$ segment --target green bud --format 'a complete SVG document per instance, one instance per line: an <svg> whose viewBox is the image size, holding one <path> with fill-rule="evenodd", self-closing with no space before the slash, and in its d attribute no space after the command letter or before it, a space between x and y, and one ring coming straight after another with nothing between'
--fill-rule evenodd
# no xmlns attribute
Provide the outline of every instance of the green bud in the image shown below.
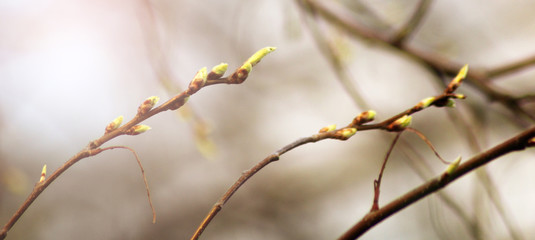
<svg viewBox="0 0 535 240"><path fill-rule="evenodd" d="M412 116L406 115L404 115L393 122L386 127L387 130L390 131L401 131L408 127L411 123L412 119Z"/></svg>
<svg viewBox="0 0 535 240"><path fill-rule="evenodd" d="M454 160L451 164L449 164L445 171L446 174L451 175L457 168L460 164L461 160L461 156L460 156Z"/></svg>
<svg viewBox="0 0 535 240"><path fill-rule="evenodd" d="M422 109L425 108L429 107L436 99L435 97L430 97L426 98L420 101L417 106L421 107Z"/></svg>
<svg viewBox="0 0 535 240"><path fill-rule="evenodd" d="M109 123L105 129L105 133L108 133L116 129L120 126L122 122L124 117L122 116L120 116L116 118L111 122Z"/></svg>
<svg viewBox="0 0 535 240"><path fill-rule="evenodd" d="M454 100L452 99L448 99L446 105L444 106L454 108L456 107L456 104Z"/></svg>
<svg viewBox="0 0 535 240"><path fill-rule="evenodd" d="M331 124L333 125L329 125L320 129L319 132L320 133L328 132L336 129L336 124Z"/></svg>
<svg viewBox="0 0 535 240"><path fill-rule="evenodd" d="M346 140L350 138L352 136L357 132L357 129L355 128L343 128L345 129L341 129L336 132L335 135L336 138L342 140Z"/></svg>
<svg viewBox="0 0 535 240"><path fill-rule="evenodd" d="M208 73L207 79L214 80L219 78L223 76L226 71L227 71L228 65L227 63L222 63L213 67L210 73Z"/></svg>
<svg viewBox="0 0 535 240"><path fill-rule="evenodd" d="M196 92L202 88L205 84L207 80L207 69L208 68L204 67L198 71L193 79L190 83L188 89L188 94L190 95Z"/></svg>
<svg viewBox="0 0 535 240"><path fill-rule="evenodd" d="M125 134L128 135L137 135L145 132L151 129L152 128L146 125L136 125L127 130Z"/></svg>
<svg viewBox="0 0 535 240"><path fill-rule="evenodd" d="M47 166L46 164L45 164L42 169L42 172L38 183L40 183L44 182L46 178Z"/></svg>
<svg viewBox="0 0 535 240"><path fill-rule="evenodd" d="M152 96L148 98L138 107L138 115L142 115L146 113L152 109L156 104L159 100L159 97L155 96Z"/></svg>
<svg viewBox="0 0 535 240"><path fill-rule="evenodd" d="M446 90L447 93L451 93L455 91L460 85L462 82L462 80L466 78L468 70L468 64L465 64L460 70L456 76L449 84Z"/></svg>
<svg viewBox="0 0 535 240"><path fill-rule="evenodd" d="M272 52L277 48L275 47L266 47L261 49L251 56L246 62L251 64L251 66L255 66L258 62L260 62L262 58L266 56L268 53Z"/></svg>

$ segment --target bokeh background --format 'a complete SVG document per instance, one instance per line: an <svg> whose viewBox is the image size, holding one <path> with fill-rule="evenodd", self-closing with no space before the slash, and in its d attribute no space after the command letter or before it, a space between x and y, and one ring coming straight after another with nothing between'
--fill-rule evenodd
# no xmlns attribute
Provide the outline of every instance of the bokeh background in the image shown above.
<svg viewBox="0 0 535 240"><path fill-rule="evenodd" d="M50 173L94 139L100 137L109 122L121 114L131 120L143 99L155 95L167 100L187 85L198 69L228 62L230 72L257 50L266 46L277 46L276 50L255 67L243 85L219 85L207 87L191 97L185 110L160 114L146 121L153 129L143 135L118 137L104 145L125 145L135 149L144 165L157 215L157 223L153 224L141 174L132 154L124 150L107 151L79 162L49 186L9 232L7 239L188 239L212 206L241 173L276 150L329 124L347 125L363 108L348 94L325 52L325 47L312 33L315 28L338 52L346 74L368 106L378 112L378 120L387 118L443 90L443 82L420 63L395 50L373 42L353 38L319 18L312 18L294 1L213 1L171 1L1 0L0 5L0 224L4 224L24 200L39 177L42 166L46 163ZM332 239L338 237L370 209L373 196L373 184L394 134L370 131L359 133L346 142L328 140L303 146L288 153L256 175L237 192L203 234L203 239ZM480 69L490 68L535 55L534 1L456 1L433 1L421 25L410 39L410 45ZM528 150L498 159L486 168L500 203L492 204L483 183L473 173L452 184L442 191L455 201L472 223L478 223L480 239L510 239L512 235L504 222L509 222L516 234L527 239L535 234L534 150ZM465 101L458 101L455 109L428 109L414 116L412 126L425 134L444 158L451 160L460 155L467 159L476 152L465 134L467 128L475 134L478 145L485 149L514 135L530 124L499 104L491 102L474 87L463 85L458 91L469 96ZM434 195L411 206L374 227L361 239L471 239L470 229L442 199ZM428 165L427 177L436 176L445 168L419 138L410 133L403 135L404 145L396 147L386 168L380 202L386 203L424 182L415 170ZM366 25L379 30L399 27L410 17L418 1L363 1L323 1L345 9ZM515 96L535 93L535 71L527 69L496 79L493 83ZM503 207L507 217L500 217L496 205Z"/></svg>

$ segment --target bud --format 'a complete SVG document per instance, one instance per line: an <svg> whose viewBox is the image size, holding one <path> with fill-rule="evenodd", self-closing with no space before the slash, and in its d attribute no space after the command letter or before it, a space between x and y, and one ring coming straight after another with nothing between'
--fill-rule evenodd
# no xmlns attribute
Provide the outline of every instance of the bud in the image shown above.
<svg viewBox="0 0 535 240"><path fill-rule="evenodd" d="M105 133L108 133L116 129L120 126L122 122L124 117L122 116L120 116L116 118L111 122L109 123L105 129Z"/></svg>
<svg viewBox="0 0 535 240"><path fill-rule="evenodd" d="M432 103L433 104L436 99L435 97L429 97L427 98L426 98L420 101L420 102L416 105L422 109L429 107Z"/></svg>
<svg viewBox="0 0 535 240"><path fill-rule="evenodd" d="M136 125L132 127L125 132L126 135L137 135L145 132L151 129L149 126L145 125Z"/></svg>
<svg viewBox="0 0 535 240"><path fill-rule="evenodd" d="M41 183L45 181L46 177L46 171L47 165L45 164L42 169L41 176L39 180L39 183Z"/></svg>
<svg viewBox="0 0 535 240"><path fill-rule="evenodd" d="M373 110L369 110L359 114L358 116L354 118L352 124L351 122L351 126L356 126L360 125L373 121L376 115L376 112Z"/></svg>
<svg viewBox="0 0 535 240"><path fill-rule="evenodd" d="M261 59L267 55L268 53L272 52L277 48L275 47L266 47L261 49L251 56L246 62L251 64L251 67L256 65L257 63L261 61Z"/></svg>
<svg viewBox="0 0 535 240"><path fill-rule="evenodd" d="M142 115L150 111L156 104L159 100L159 97L155 96L152 96L148 98L138 107L138 115Z"/></svg>
<svg viewBox="0 0 535 240"><path fill-rule="evenodd" d="M468 70L468 64L465 64L460 70L457 75L449 84L446 90L447 93L451 93L455 91L460 85L461 84L463 79L466 78Z"/></svg>
<svg viewBox="0 0 535 240"><path fill-rule="evenodd" d="M526 146L531 147L535 146L535 137L532 138L528 140L528 145Z"/></svg>
<svg viewBox="0 0 535 240"><path fill-rule="evenodd" d="M222 77L226 71L228 67L228 64L226 63L221 63L221 64L214 66L211 71L207 76L207 79L213 80L218 79Z"/></svg>
<svg viewBox="0 0 535 240"><path fill-rule="evenodd" d="M248 76L248 75L252 69L252 65L248 62L245 62L244 64L231 75L229 79L230 83L233 83L238 84L244 82Z"/></svg>
<svg viewBox="0 0 535 240"><path fill-rule="evenodd" d="M207 80L207 68L205 67L201 68L196 74L194 78L189 85L188 92L189 96L190 95L196 92L202 88L205 84Z"/></svg>
<svg viewBox="0 0 535 240"><path fill-rule="evenodd" d="M463 94L455 94L451 97L453 98L460 99L464 99L467 97Z"/></svg>
<svg viewBox="0 0 535 240"><path fill-rule="evenodd" d="M449 164L445 171L445 172L447 175L451 175L457 168L460 164L461 160L461 156L459 156L459 157L455 159L452 163Z"/></svg>
<svg viewBox="0 0 535 240"><path fill-rule="evenodd" d="M448 99L446 105L444 106L454 108L456 107L456 104L454 100L452 99Z"/></svg>
<svg viewBox="0 0 535 240"><path fill-rule="evenodd" d="M332 125L327 126L320 129L319 132L320 133L328 132L336 129L336 124L332 124Z"/></svg>
<svg viewBox="0 0 535 240"><path fill-rule="evenodd" d="M357 132L357 129L355 128L346 128L338 130L335 134L335 138L342 140L346 140L350 138L352 136Z"/></svg>
<svg viewBox="0 0 535 240"><path fill-rule="evenodd" d="M393 122L386 127L386 130L391 131L402 131L406 128L411 124L412 116L406 115L404 115Z"/></svg>

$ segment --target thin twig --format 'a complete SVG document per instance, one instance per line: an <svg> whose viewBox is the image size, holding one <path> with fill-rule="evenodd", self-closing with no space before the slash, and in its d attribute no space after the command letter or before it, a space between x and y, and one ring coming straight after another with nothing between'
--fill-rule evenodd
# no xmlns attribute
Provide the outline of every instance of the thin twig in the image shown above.
<svg viewBox="0 0 535 240"><path fill-rule="evenodd" d="M438 158L439 160L445 164L450 164L451 162L444 160L437 151L435 147L433 145L425 135L419 131L413 128L408 127L407 130L410 131L414 133L422 139L431 149Z"/></svg>
<svg viewBox="0 0 535 240"><path fill-rule="evenodd" d="M395 137L388 149L379 174L377 179L375 180L374 181L374 197L372 207L370 211L371 212L375 211L379 209L380 186L381 184L382 178L388 159L392 152L394 147L398 140L400 136L403 132L399 132Z"/></svg>
<svg viewBox="0 0 535 240"><path fill-rule="evenodd" d="M128 150L133 153L141 171L147 194L149 204L152 211L153 219L153 225L156 221L156 213L152 203L152 201L149 188L148 183L143 166L142 165L139 157L135 150L129 147L125 146L109 146L111 147L102 148L102 152L103 151L119 148Z"/></svg>

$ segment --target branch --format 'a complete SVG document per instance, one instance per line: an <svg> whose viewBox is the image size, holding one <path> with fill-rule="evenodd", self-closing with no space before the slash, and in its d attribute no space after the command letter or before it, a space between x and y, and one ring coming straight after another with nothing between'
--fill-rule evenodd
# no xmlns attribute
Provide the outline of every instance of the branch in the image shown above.
<svg viewBox="0 0 535 240"><path fill-rule="evenodd" d="M217 65L208 73L205 67L197 73L187 89L156 108L153 108L160 98L156 97L151 97L147 99L139 106L138 111L135 117L127 123L120 127L123 117L121 116L117 118L106 127L104 135L88 144L85 148L72 157L55 171L49 178L37 182L33 190L24 202L4 226L0 232L0 240L5 239L7 233L39 195L58 177L70 167L82 159L99 154L105 149L99 148L101 145L116 137L123 135L137 135L147 131L150 127L138 124L151 117L159 113L169 110L176 110L184 105L190 96L194 94L204 87L217 84L241 84L246 80L253 67L265 56L276 49L273 47L267 47L258 51L247 60L233 73L227 77L222 77L226 71L228 65L224 63Z"/></svg>
<svg viewBox="0 0 535 240"><path fill-rule="evenodd" d="M432 179L418 187L400 197L381 208L376 211L368 213L356 224L338 239L356 239L378 223L395 213L423 198L446 186L455 180L477 168L482 166L491 161L511 152L522 150L533 145L533 139L535 136L535 127L533 127L488 150L478 154L459 166L458 168L450 173L446 172Z"/></svg>
<svg viewBox="0 0 535 240"><path fill-rule="evenodd" d="M215 204L201 223L191 238L193 240L198 239L205 229L226 203L241 186L255 174L269 164L280 159L280 156L293 149L302 145L328 139L346 140L353 136L357 131L372 130L383 130L391 132L399 132L403 131L410 125L412 117L408 116L431 106L441 107L450 106L454 106L453 99L458 98L464 99L464 95L452 93L460 86L462 81L466 76L469 67L466 64L459 72L457 76L453 79L441 95L424 99L411 108L404 111L377 124L365 124L374 120L376 113L372 110L360 113L350 124L340 129L336 129L336 125L332 125L322 128L318 133L311 136L299 139L289 144L268 156L248 170L242 173L241 177L237 180ZM393 147L399 136L399 134L392 145Z"/></svg>

